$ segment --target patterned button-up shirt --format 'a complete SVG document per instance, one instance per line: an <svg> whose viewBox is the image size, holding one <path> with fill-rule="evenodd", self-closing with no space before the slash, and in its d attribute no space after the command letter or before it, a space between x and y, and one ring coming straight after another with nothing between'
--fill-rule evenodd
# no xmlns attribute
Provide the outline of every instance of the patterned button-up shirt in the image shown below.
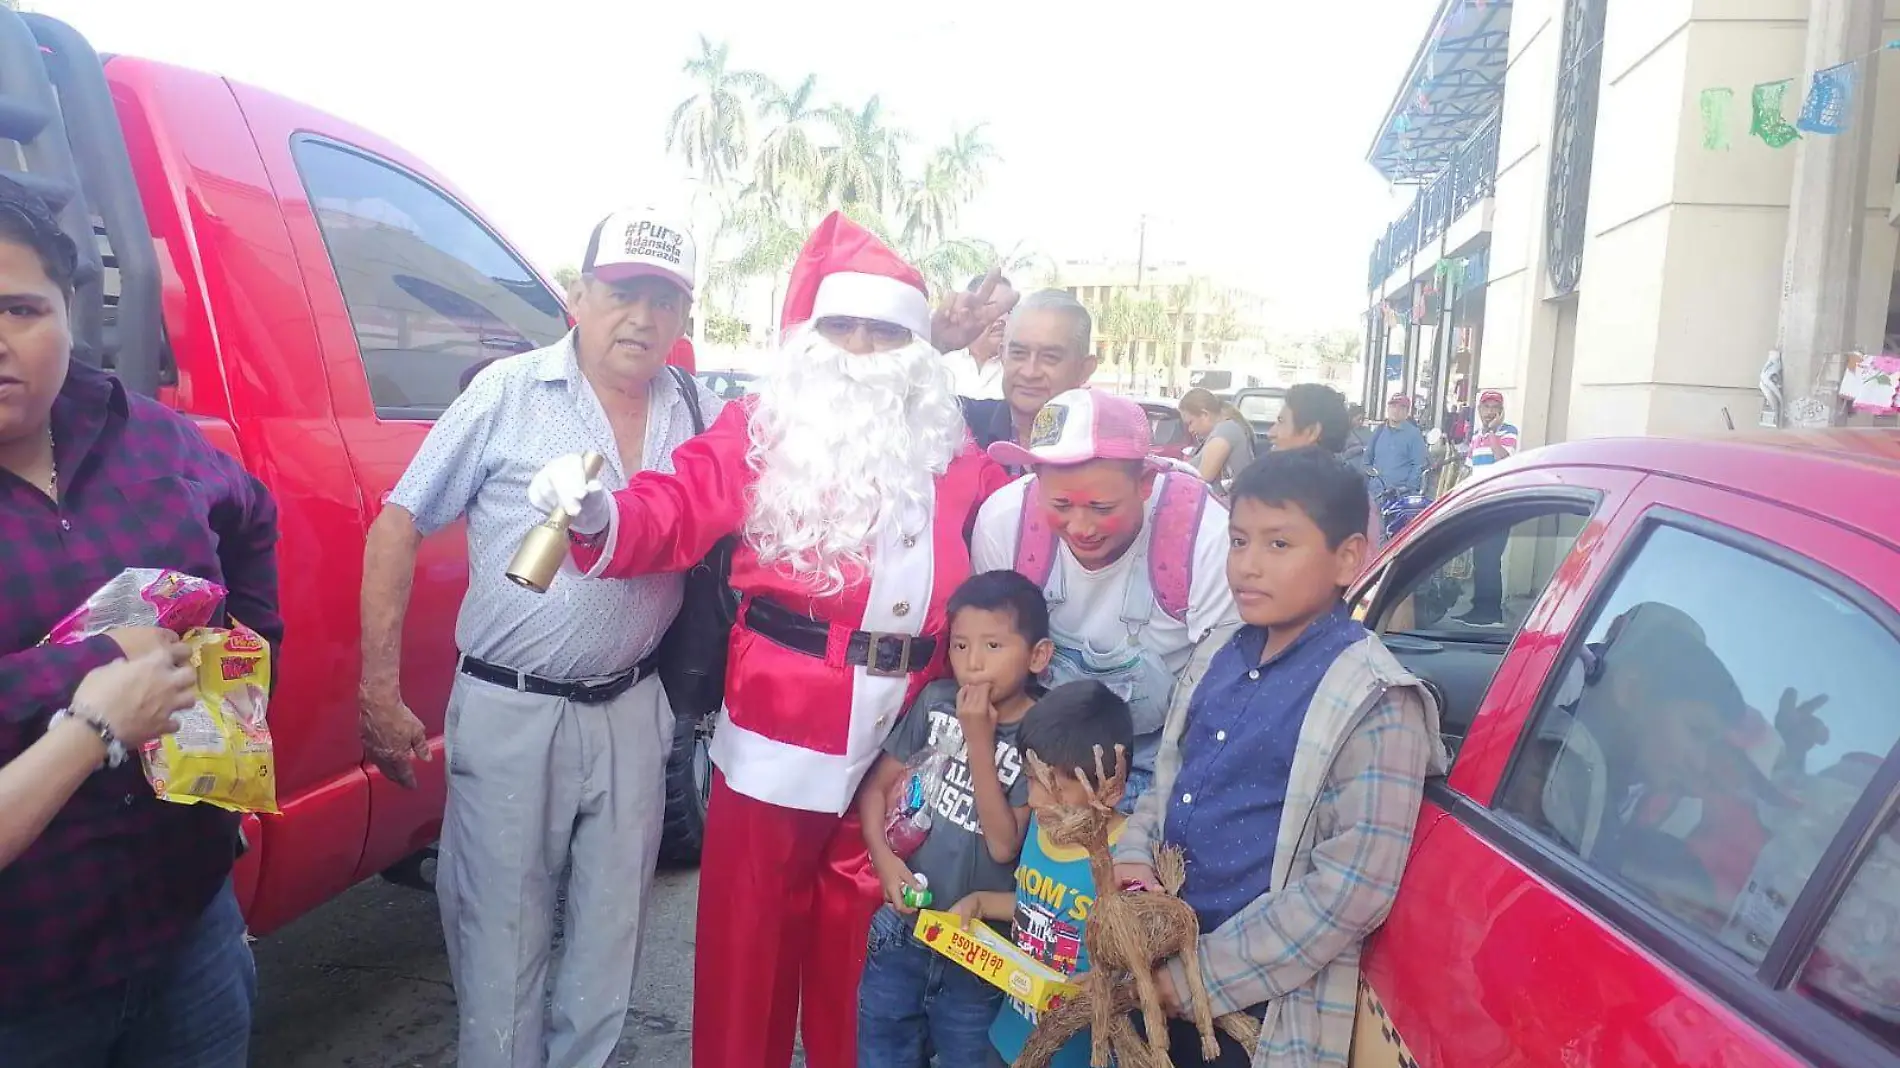
<svg viewBox="0 0 1900 1068"><path fill-rule="evenodd" d="M438 420L387 502L410 512L425 535L467 516L470 568L469 589L457 622L456 639L463 654L512 669L560 679L591 679L622 672L653 652L681 605L683 577L676 573L607 582L587 581L566 569L544 595L525 590L506 579L505 571L524 534L545 518L528 505L527 486L542 466L561 455L592 450L607 457L599 479L610 492L628 484L612 428L594 390L580 371L571 333L550 347L502 359L481 373ZM671 473L673 449L695 433L690 411L673 373L665 369L653 379L643 456L643 468ZM724 404L691 377L707 426L715 420Z"/></svg>
<svg viewBox="0 0 1900 1068"><path fill-rule="evenodd" d="M38 738L88 670L118 658L117 645L103 635L74 646L39 646L54 624L126 567L168 567L226 585L228 612L278 646L283 634L277 606L276 509L269 495L235 460L212 447L187 419L145 398L132 396L112 377L75 363L52 409L60 503L9 473L0 472L0 543L8 547L7 567L0 568L0 765L12 759ZM146 974L169 958L226 879L234 857L236 818L209 805L185 806L158 800L135 760L91 775L35 844L0 874L0 1019Z"/></svg>

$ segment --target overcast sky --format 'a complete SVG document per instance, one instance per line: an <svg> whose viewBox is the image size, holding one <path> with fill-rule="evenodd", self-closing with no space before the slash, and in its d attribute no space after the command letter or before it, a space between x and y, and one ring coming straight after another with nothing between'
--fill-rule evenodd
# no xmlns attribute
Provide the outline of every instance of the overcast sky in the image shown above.
<svg viewBox="0 0 1900 1068"><path fill-rule="evenodd" d="M816 72L822 94L855 103L874 93L926 145L945 139L952 128L982 122L1003 157L959 229L1007 248L1020 239L1058 259L1135 255L1139 216L1150 214L1149 255L1181 260L1268 295L1294 326L1353 325L1365 302L1365 267L1372 240L1405 204L1364 162L1365 151L1436 6L1435 0L1361 0L1247 5L1211 0L1169 0L1125 7L1132 17L1111 20L1108 3L1028 0L980 5L853 0L806 4L711 0L682 4L564 0L503 4L475 0L28 0L28 6L69 20L99 48L218 72L308 102L397 141L443 172L544 269L578 261L588 227L614 205L681 196L684 165L663 153L666 118L692 88L680 69L699 33L730 42L734 65L761 70L789 84Z"/></svg>

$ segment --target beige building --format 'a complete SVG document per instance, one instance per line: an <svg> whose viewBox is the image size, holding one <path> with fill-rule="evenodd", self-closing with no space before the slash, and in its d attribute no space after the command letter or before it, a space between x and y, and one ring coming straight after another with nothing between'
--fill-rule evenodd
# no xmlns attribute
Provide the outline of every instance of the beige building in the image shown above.
<svg viewBox="0 0 1900 1068"><path fill-rule="evenodd" d="M1090 309L1096 320L1096 347L1103 369L1096 378L1126 385L1145 378L1153 388L1184 385L1196 369L1258 370L1263 362L1268 307L1265 298L1193 271L1180 261L1145 263L1071 260L1060 265L1053 286L1065 290Z"/></svg>
<svg viewBox="0 0 1900 1068"><path fill-rule="evenodd" d="M1376 246L1369 279L1368 352L1375 353L1366 399L1403 389L1421 397L1426 421L1471 400L1478 386L1500 388L1528 443L1598 435L1712 431L1755 423L1763 405L1756 383L1776 340L1796 148L1772 148L1749 133L1750 93L1755 85L1792 78L1784 115L1794 122L1804 95L1808 0L1445 0L1379 131L1369 161L1394 181L1420 185L1417 200ZM1860 100L1856 121L1875 123L1856 334L1867 351L1878 351L1887 335L1898 236L1889 223L1900 156L1900 73L1889 66L1873 98ZM1725 148L1705 148L1702 92L1730 86ZM1900 32L1900 2L1888 5L1888 40Z"/></svg>

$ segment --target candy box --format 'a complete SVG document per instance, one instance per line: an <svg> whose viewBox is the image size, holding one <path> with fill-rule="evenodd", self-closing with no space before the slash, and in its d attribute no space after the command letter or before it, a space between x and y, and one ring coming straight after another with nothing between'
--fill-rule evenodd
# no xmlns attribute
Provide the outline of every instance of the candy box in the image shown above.
<svg viewBox="0 0 1900 1068"><path fill-rule="evenodd" d="M1017 999L1038 1014L1058 1007L1080 990L1067 977L1043 965L985 923L975 922L966 928L955 914L933 910L920 910L914 934L924 944Z"/></svg>

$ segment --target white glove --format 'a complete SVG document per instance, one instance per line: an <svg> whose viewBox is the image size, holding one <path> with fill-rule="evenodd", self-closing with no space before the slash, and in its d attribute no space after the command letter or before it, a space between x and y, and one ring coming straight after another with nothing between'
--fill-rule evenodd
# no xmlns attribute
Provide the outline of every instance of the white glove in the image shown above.
<svg viewBox="0 0 1900 1068"><path fill-rule="evenodd" d="M532 478L528 491L529 502L537 512L550 513L558 509L565 511L571 518L569 530L582 535L595 535L606 529L613 516L614 502L598 480L587 478L581 454L568 454L548 463Z"/></svg>

